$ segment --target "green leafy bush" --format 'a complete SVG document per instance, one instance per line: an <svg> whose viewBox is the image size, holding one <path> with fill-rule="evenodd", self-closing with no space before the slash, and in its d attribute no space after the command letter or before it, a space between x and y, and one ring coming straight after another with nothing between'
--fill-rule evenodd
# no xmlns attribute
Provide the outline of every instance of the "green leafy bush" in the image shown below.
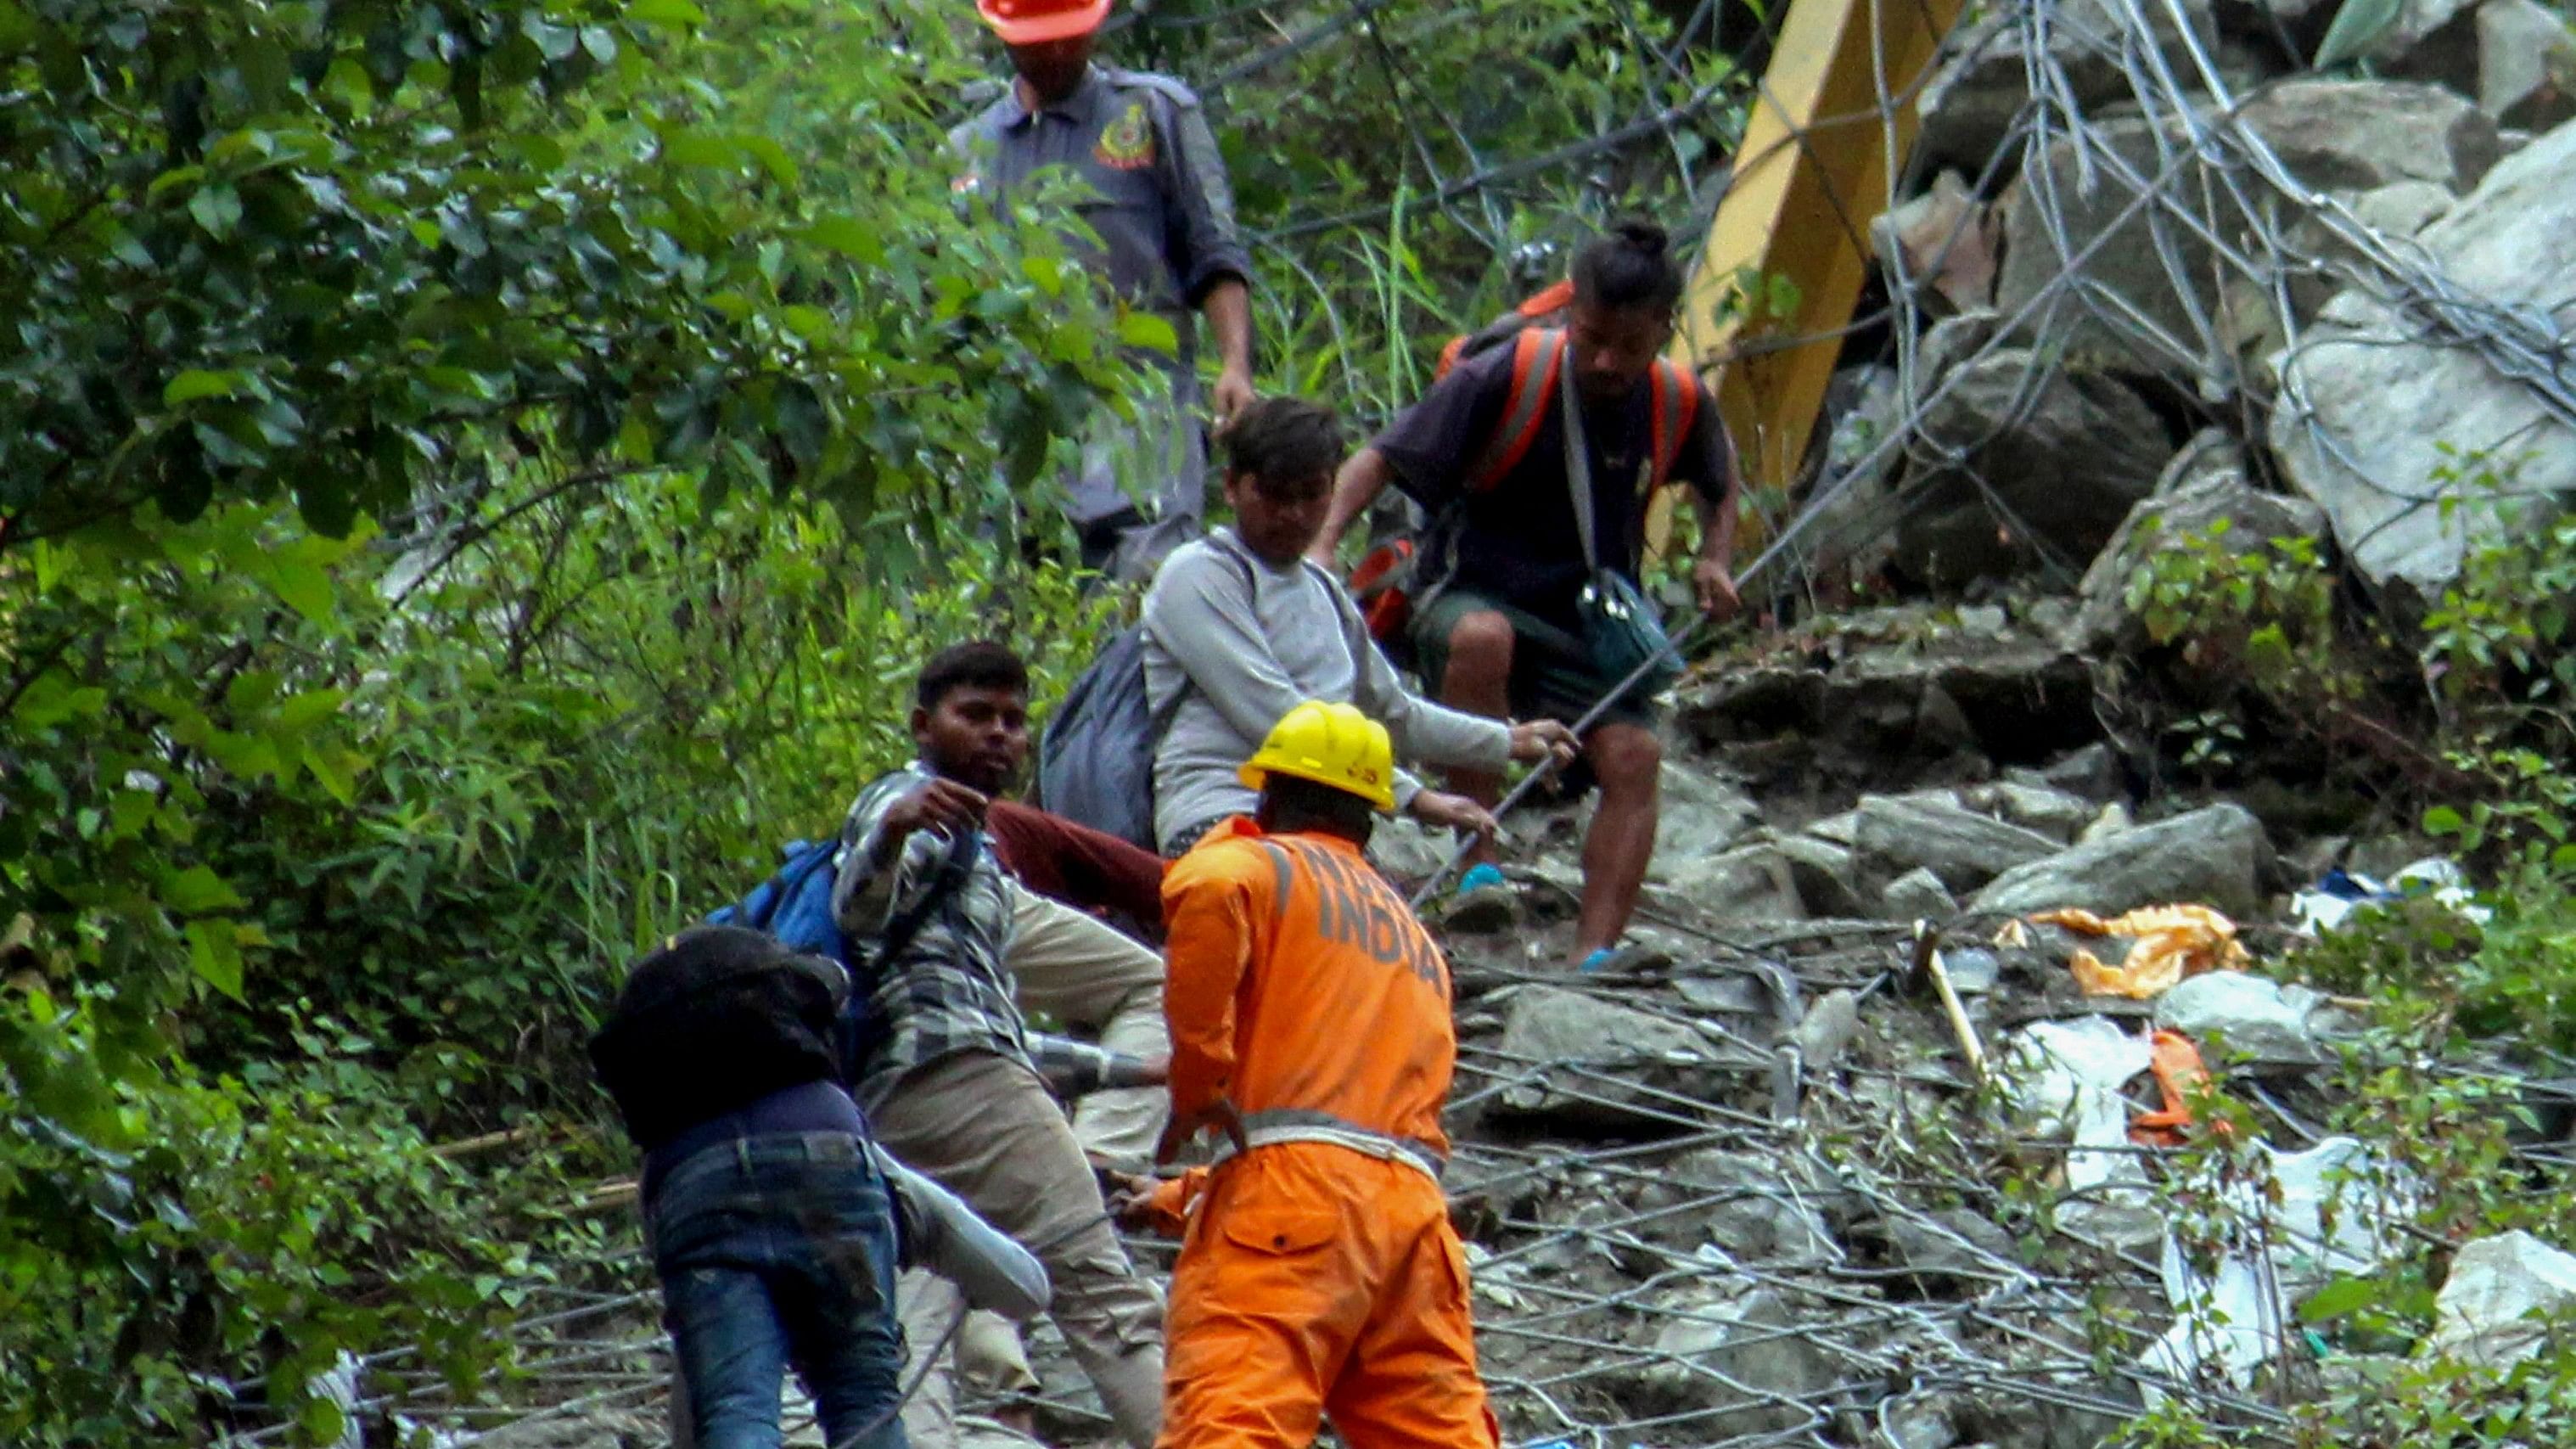
<svg viewBox="0 0 2576 1449"><path fill-rule="evenodd" d="M2536 1358L2502 1369L2420 1357L2453 1246L2516 1228L2558 1239L2576 1204L2564 1167L2517 1149L2549 1132L2507 1066L2556 1076L2576 1034L2576 776L2567 772L2570 617L2564 598L2576 575L2576 526L2561 518L2477 542L2456 581L2411 626L2371 612L2305 540L2240 553L2221 532L2174 541L2131 574L2126 600L2151 639L2215 682L2182 707L2215 719L2276 724L2304 745L2338 747L2340 766L2420 812L2425 834L2448 845L2486 883L2465 903L2420 894L2369 909L2275 963L2280 973L2371 1000L2374 1028L2339 1067L2324 1128L2368 1142L2374 1168L2339 1211L2371 1213L2395 1229L2391 1259L2370 1274L2334 1281L2298 1307L2305 1340L2270 1387L2289 1405L2288 1441L2307 1446L2538 1445L2564 1442L2576 1421L2576 1356L2559 1336ZM2129 1426L2121 1442L2136 1446L2284 1442L2281 1433L2231 1423L2176 1400ZM2462 456L2436 481L2473 488L2503 483L2487 460Z"/></svg>
<svg viewBox="0 0 2576 1449"><path fill-rule="evenodd" d="M780 838L829 828L860 778L900 757L908 675L926 649L969 633L1015 629L1057 687L1112 603L978 540L1026 533L992 420L1007 413L1021 482L1118 367L1112 311L1064 271L1045 225L959 232L936 152L943 85L967 66L943 21L901 55L835 9L781 0L710 19L689 4L233 5L30 0L0 5L0 284L22 343L0 367L0 1441L91 1449L283 1418L309 1443L337 1432L304 1381L343 1350L421 1341L425 1367L463 1385L505 1365L495 1329L558 1235L568 1179L625 1165L582 1132L534 1166L439 1159L430 1145L508 1125L597 1119L578 1047L637 946L758 879Z"/></svg>
<svg viewBox="0 0 2576 1449"><path fill-rule="evenodd" d="M305 1384L340 1353L411 1341L460 1390L501 1374L514 1295L586 1229L560 1211L576 1183L629 1165L605 1141L578 1047L638 947L759 879L783 839L831 828L858 782L904 756L910 679L927 650L967 635L1002 634L1032 653L1042 699L1062 689L1122 605L1045 561L1061 530L1026 488L1151 334L1065 264L1067 212L1041 201L1010 225L966 225L950 196L941 135L995 55L962 11L789 0L463 1L0 0L0 296L17 328L0 389L0 1442L92 1449L282 1422L311 1444L340 1427ZM1273 376L1378 412L1410 396L1438 339L1511 298L1495 258L1525 239L1570 239L1619 199L1679 215L1682 189L1738 99L1729 69L1603 0L1480 5L1354 26L1315 5L1316 43L1281 55L1171 7L1125 58L1175 62L1216 97L1260 262ZM1676 124L1462 192L1456 178L1666 109ZM1310 123L1425 131L1429 146L1349 156L1299 140ZM534 1162L440 1157L436 1143L531 1127L553 1144ZM1480 88L1505 70L1530 82L1512 107Z"/></svg>
<svg viewBox="0 0 2576 1449"><path fill-rule="evenodd" d="M0 1039L10 1131L0 1139L0 1222L22 1246L0 1278L0 1359L72 1384L143 1373L134 1338L170 1315L160 1286L192 1262L215 1265L190 1283L225 1332L165 1344L168 1390L117 1401L133 1428L191 1422L184 1395L258 1363L280 1384L347 1345L448 1330L506 1310L481 1304L459 1321L441 1283L532 1251L507 1186L419 1168L424 1144L552 1114L596 1115L578 1048L638 948L759 879L780 839L831 829L859 782L904 757L911 671L936 644L996 629L1030 646L1046 687L1060 689L1116 605L1058 574L959 569L937 584L869 584L863 548L833 520L743 506L705 516L692 489L675 480L573 503L547 529L498 531L397 604L383 586L404 564L363 542L324 543L247 504L170 525L151 512L44 547L45 584L12 617L31 637L75 639L14 690L7 740L17 767L0 781L0 917L13 921ZM69 1209L120 1180L154 1184L177 1209L155 1233L117 1231L111 1205L95 1231L61 1237ZM271 1290L305 1280L393 1306L343 1319ZM117 1443L84 1418L46 1422L10 1442ZM267 1227L317 1212L340 1227L281 1241ZM573 1150L553 1171L610 1170L616 1157ZM280 561L316 571L303 612ZM256 1137L265 1171L227 1176ZM470 1330L452 1341L469 1367L482 1351ZM280 1077L278 1057L328 1064ZM208 1192L230 1193L234 1211L207 1211Z"/></svg>

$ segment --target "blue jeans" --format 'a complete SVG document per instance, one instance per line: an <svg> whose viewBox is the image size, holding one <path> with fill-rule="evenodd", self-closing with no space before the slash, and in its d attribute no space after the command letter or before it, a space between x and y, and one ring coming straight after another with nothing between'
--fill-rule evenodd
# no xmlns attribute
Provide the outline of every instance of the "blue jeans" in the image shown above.
<svg viewBox="0 0 2576 1449"><path fill-rule="evenodd" d="M648 1233L698 1449L779 1449L782 1375L792 1365L816 1405L825 1439L837 1449L908 1449L896 1410L904 1351L894 1308L898 1234L888 1187L853 1137L830 1133L755 1135L697 1152L668 1172L647 1212Z"/></svg>

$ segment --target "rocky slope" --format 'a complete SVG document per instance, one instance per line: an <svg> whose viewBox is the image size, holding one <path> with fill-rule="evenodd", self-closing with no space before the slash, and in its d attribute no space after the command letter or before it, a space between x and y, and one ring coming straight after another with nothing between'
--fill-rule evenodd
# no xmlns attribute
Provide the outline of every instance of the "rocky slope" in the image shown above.
<svg viewBox="0 0 2576 1449"><path fill-rule="evenodd" d="M2396 4L2364 47L2377 78L2307 69L2336 5L2201 0L2147 7L2027 0L1990 11L1954 32L1921 96L1922 128L1899 203L1872 228L1893 337L1843 351L1826 438L1801 490L1830 515L1798 543L1809 578L1830 592L1856 580L1962 590L2029 573L2065 588L2134 512L2186 501L2197 516L2218 505L2204 429L2239 450L2220 476L2282 504L2339 548L2373 591L2405 603L2438 597L2469 549L2576 490L2576 396L2558 366L2576 322L2576 263L2561 242L2576 216L2576 39L2565 11L2528 0Z"/></svg>
<svg viewBox="0 0 2576 1449"><path fill-rule="evenodd" d="M1482 1354L1509 1442L1607 1448L1774 1444L2091 1449L2161 1395L2276 1435L2280 1385L2351 1370L2296 1347L2286 1307L2322 1280L2375 1260L2370 1211L2325 1211L2317 1183L2364 1148L2317 1133L2344 1005L2261 975L2291 928L2291 891L2338 866L2385 875L2424 851L2371 806L2291 769L2218 800L2177 788L2153 742L2127 737L2116 681L2142 640L2124 596L2132 571L2174 537L2225 520L2229 549L2307 538L2384 601L2437 592L2470 543L2576 487L2576 403L2563 369L2576 294L2576 38L2537 0L2409 0L2364 47L2381 80L2307 73L2337 7L2300 0L2183 0L2163 7L2025 0L1961 27L1922 97L1923 140L1876 238L1897 336L1847 361L1802 497L1814 514L1767 585L1804 620L1702 665L1675 694L1658 850L1627 970L1592 979L1566 973L1584 802L1540 805L1510 820L1511 885L1435 907L1455 968L1462 1044L1451 1193L1472 1251ZM661 1354L632 1228L618 1217L595 1262L557 1265L530 1333L532 1372L490 1410L452 1411L390 1358L360 1380L377 1436L393 1417L502 1445L658 1445ZM2186 1032L2233 1093L2260 1109L2282 1253L2207 1249L2208 1187L2164 1139L2130 1137L2158 1099L2148 1031ZM2082 994L2078 954L2117 970L2123 944L2025 918L2182 904L2225 915L2222 968L2144 1001ZM2515 1304L2576 1290L2576 1261L2502 1237L2461 1252L2440 1343L2478 1343ZM1040 1432L1057 1444L1097 1439L1103 1422L1042 1330ZM1432 843L1394 829L1377 851L1391 875L1415 880L1438 864ZM1875 610L1813 613L1858 586L1919 601ZM1918 970L1936 945L1960 1006L1955 1021Z"/></svg>

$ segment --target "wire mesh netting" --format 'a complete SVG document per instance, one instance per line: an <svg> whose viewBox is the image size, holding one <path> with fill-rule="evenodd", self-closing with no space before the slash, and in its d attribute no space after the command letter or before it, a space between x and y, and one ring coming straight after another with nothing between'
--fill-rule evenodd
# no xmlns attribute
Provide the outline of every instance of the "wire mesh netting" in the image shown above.
<svg viewBox="0 0 2576 1449"><path fill-rule="evenodd" d="M2437 442L2468 456L2576 453L2576 288L2554 273L2530 280L2433 219L2498 167L2538 168L2569 148L2563 130L2508 153L2494 122L2446 91L2302 77L2315 38L2267 7L2223 16L2210 0L2017 0L1958 25L1925 76L1878 80L1869 106L1812 124L1872 128L1889 148L1875 194L1832 197L1837 244L1871 259L1877 274L1849 322L1813 335L1743 327L1737 355L1831 346L1846 380L1767 524L1777 588L1818 587L1889 564L1925 575L2013 567L2071 583L2192 428L2220 426L2310 487L2340 490L2329 512L2348 552L2394 561L2457 547L2477 510L2446 509ZM2106 1249L2093 1277L2039 1274L1980 1224L2004 1217L1998 1176L1941 1135L1964 1084L1950 1070L1906 1061L1780 1082L1778 1054L1748 1037L1725 1069L1674 1075L1612 1052L1587 1061L1516 1057L1471 1023L1452 1106L1467 1129L1447 1182L1473 1244L1481 1353L1508 1440L1624 1446L1911 1443L1906 1425L1937 1399L1955 1440L2088 1445L2157 1392L2191 1397L2256 1441L2289 1442L2282 1410L2223 1382L2160 1381L2136 1365L2165 1319L2104 1309L2161 1306L2156 1262ZM1324 215L1273 216L1256 238L1273 273L1313 277L1411 205L1508 268L1530 236L1517 210L1647 153L1708 213L1759 157L1733 156L1745 105L1777 104L1754 78L1786 13L1638 3L1620 105L1603 109L1595 134L1527 155L1490 155L1432 105L1409 111L1405 134L1341 139L1409 154L1411 196ZM353 1362L356 1423L409 1427L441 1444L660 1443L669 1366L641 1244L631 1234L595 1261L553 1264L557 1282L532 1286L511 1374L464 1392L411 1370L401 1348ZM1216 101L1293 66L1367 67L1398 93L1432 87L1415 50L1473 7L1358 0L1132 14L1125 39L1191 31ZM2454 371L2473 406L2420 424L2422 444L2393 449L2351 377ZM1822 940L1793 961L1804 988L1888 989L1890 946ZM1050 1438L1099 1438L1107 1424L1040 1328ZM1554 981L1702 1034L1712 1018L1671 992ZM2565 487L2556 455L2495 482L2503 499ZM2059 416L2072 439L2035 451L2033 429ZM1279 306L1330 305L1321 282ZM280 1427L240 1432L242 1446L282 1440ZM1715 69L1693 59L1715 49L1746 62ZM1168 1246L1137 1244L1140 1258L1167 1267ZM2067 502L2106 490L2107 513Z"/></svg>

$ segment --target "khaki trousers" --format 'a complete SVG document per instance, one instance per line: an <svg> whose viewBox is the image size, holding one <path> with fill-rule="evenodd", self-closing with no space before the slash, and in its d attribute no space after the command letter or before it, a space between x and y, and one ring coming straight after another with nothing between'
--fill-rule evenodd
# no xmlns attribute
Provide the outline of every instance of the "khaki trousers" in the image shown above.
<svg viewBox="0 0 2576 1449"><path fill-rule="evenodd" d="M1029 1248L1047 1268L1054 1289L1050 1316L1098 1392L1121 1438L1137 1449L1149 1449L1160 1429L1162 1300L1154 1285L1139 1275L1115 1236L1089 1162L1053 1098L1027 1066L985 1052L968 1052L942 1059L905 1076L871 1119L878 1141L905 1163L958 1194L985 1219ZM916 1269L902 1276L897 1297L913 1373L918 1359L957 1318L963 1302L953 1284ZM958 1442L954 1379L943 1353L903 1412L905 1430L916 1449L954 1449Z"/></svg>
<svg viewBox="0 0 2576 1449"><path fill-rule="evenodd" d="M1016 981L1021 1008L1092 1030L1103 1047L1145 1059L1169 1056L1169 1038L1162 1008L1165 968L1162 956L1090 915L1011 882L1013 933L1007 964ZM1095 1092L1076 1102L1073 1115L1073 1132L1085 1151L1127 1172L1150 1172L1153 1151L1169 1115L1169 1093L1161 1087Z"/></svg>

